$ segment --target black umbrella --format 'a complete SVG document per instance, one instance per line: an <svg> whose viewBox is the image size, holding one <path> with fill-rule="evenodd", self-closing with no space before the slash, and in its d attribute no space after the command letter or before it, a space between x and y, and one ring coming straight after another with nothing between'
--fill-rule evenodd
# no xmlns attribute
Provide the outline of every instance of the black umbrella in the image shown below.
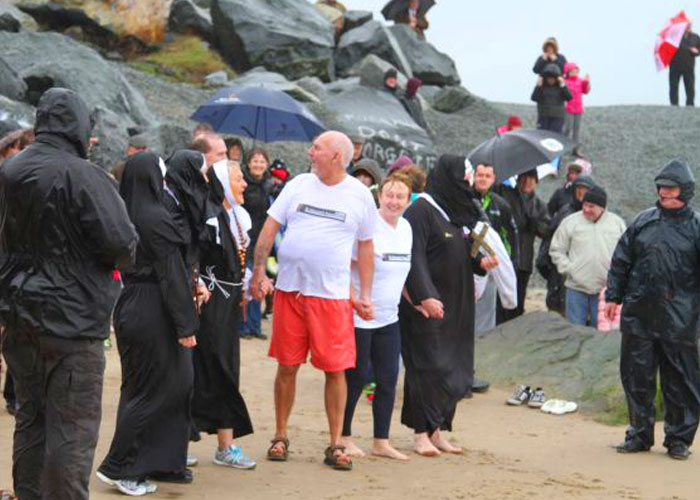
<svg viewBox="0 0 700 500"><path fill-rule="evenodd" d="M406 11L409 7L409 0L390 0L382 10L382 14L387 21L395 20L399 13ZM435 0L420 0L418 10L418 15L425 15L435 4Z"/></svg>
<svg viewBox="0 0 700 500"><path fill-rule="evenodd" d="M571 152L577 143L565 136L551 131L535 129L518 129L489 139L470 152L468 157L472 165L485 164L492 165L498 179L503 180L550 162L555 158Z"/></svg>

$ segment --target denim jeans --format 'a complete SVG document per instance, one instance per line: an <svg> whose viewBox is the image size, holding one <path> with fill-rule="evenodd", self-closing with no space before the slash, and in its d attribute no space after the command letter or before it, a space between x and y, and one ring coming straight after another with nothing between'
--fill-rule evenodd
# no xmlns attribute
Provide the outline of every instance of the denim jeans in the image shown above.
<svg viewBox="0 0 700 500"><path fill-rule="evenodd" d="M589 294L566 287L566 315L567 319L571 324L584 325L589 325L593 327L597 327L598 306L599 294Z"/></svg>

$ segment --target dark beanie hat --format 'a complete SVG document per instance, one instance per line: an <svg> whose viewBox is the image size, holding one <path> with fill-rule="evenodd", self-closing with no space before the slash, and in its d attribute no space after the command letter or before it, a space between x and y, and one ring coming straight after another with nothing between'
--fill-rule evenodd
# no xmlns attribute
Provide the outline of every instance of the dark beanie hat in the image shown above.
<svg viewBox="0 0 700 500"><path fill-rule="evenodd" d="M607 195L604 189L599 186L595 185L588 190L584 196L583 201L584 202L592 203L606 209L607 201Z"/></svg>
<svg viewBox="0 0 700 500"><path fill-rule="evenodd" d="M384 75L384 80L388 79L389 78L397 78L398 74L396 69L392 68L391 68L387 70Z"/></svg>

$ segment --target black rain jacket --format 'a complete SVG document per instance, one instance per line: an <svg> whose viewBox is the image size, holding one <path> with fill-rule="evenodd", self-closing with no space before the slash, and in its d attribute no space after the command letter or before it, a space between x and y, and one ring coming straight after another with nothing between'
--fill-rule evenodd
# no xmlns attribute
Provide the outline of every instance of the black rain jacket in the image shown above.
<svg viewBox="0 0 700 500"><path fill-rule="evenodd" d="M39 101L35 124L36 143L5 162L0 173L0 235L2 246L0 258L0 316L10 328L27 328L40 334L68 339L104 339L109 333L109 318L121 287L112 274L115 267L122 269L133 264L138 237L114 182L106 172L86 160L91 127L88 109L77 94L67 89L54 88L47 91Z"/></svg>
<svg viewBox="0 0 700 500"><path fill-rule="evenodd" d="M694 195L694 177L688 165L682 160L672 160L655 179L671 179L682 187L681 197L686 203L685 207L675 210L664 209L658 205L640 213L622 236L615 250L608 276L606 302L622 303L621 324L622 333L648 338L662 339L690 346L696 342L700 309L700 214L687 205Z"/></svg>

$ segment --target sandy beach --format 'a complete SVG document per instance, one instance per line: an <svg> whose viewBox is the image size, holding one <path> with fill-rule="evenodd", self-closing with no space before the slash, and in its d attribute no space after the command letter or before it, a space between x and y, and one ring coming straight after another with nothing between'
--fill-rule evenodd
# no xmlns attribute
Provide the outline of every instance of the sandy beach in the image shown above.
<svg viewBox="0 0 700 500"><path fill-rule="evenodd" d="M291 457L289 463L272 463L265 460L265 452L274 429L272 386L276 364L266 356L267 341L245 340L242 344L242 389L255 424L255 434L240 441L244 449L259 462L255 471L230 470L211 464L216 438L208 435L190 449L200 460L194 485L161 484L153 499L174 499L187 498L222 500L231 498L263 500L282 498L317 499L396 499L408 497L430 499L543 499L562 498L597 499L696 499L700 459L694 455L685 463L667 458L662 447L662 426L657 424L657 444L651 453L634 456L620 456L610 447L622 440L624 428L604 426L578 414L557 417L524 407L509 407L504 404L511 388L496 388L459 404L451 440L465 446L465 454L423 458L411 453L412 433L399 422L401 386L392 425L393 444L412 458L406 463L374 458L356 459L353 472L333 471L321 463L328 436L322 396L323 375L306 364L300 372L297 400L291 422ZM95 464L104 457L111 440L119 395L120 375L119 357L115 347L107 352L107 367L103 400L103 419ZM3 411L0 415L0 489L11 486L12 417ZM354 427L358 435L357 442L365 449L371 444L371 408L368 402L360 401ZM93 475L90 497L97 500L119 498L121 494L100 483Z"/></svg>

